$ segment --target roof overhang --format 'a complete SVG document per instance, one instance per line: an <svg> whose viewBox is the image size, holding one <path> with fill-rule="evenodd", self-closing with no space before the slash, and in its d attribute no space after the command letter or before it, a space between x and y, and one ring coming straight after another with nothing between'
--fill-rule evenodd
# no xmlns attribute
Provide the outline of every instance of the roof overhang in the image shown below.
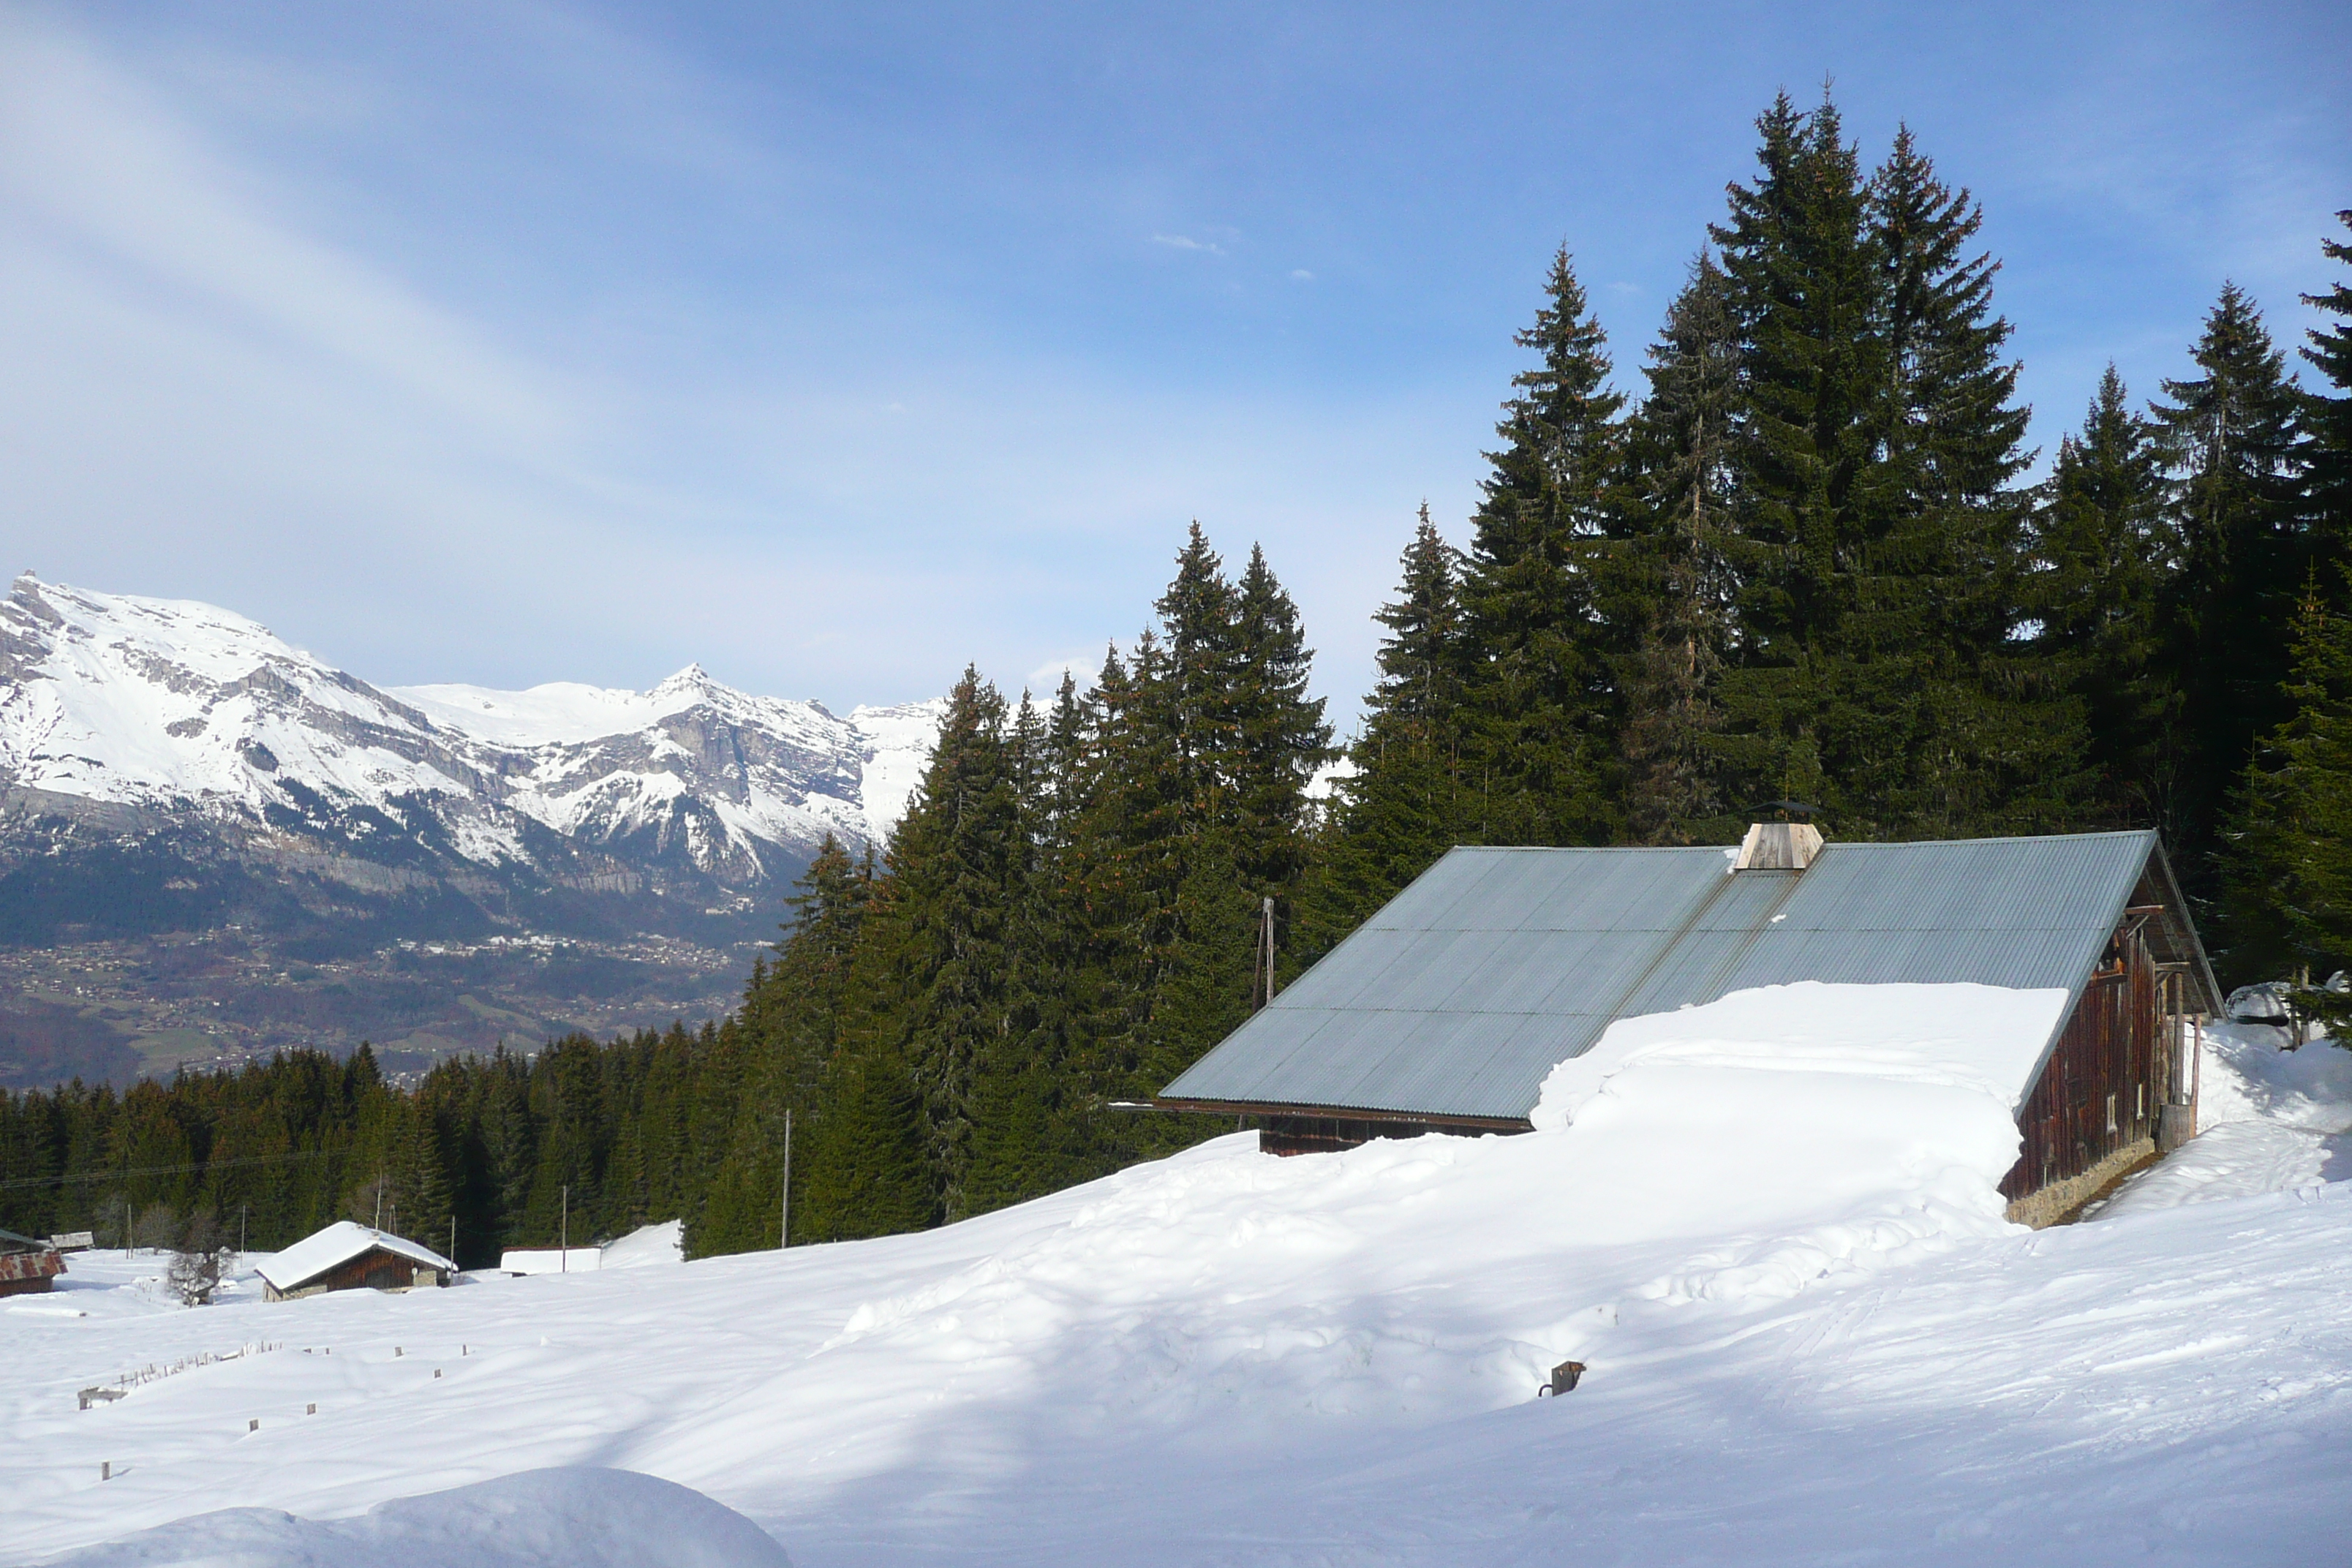
<svg viewBox="0 0 2352 1568"><path fill-rule="evenodd" d="M1160 1097L1150 1102L1156 1109L1172 1111L1286 1118L1316 1118L1429 1126L1470 1131L1508 1133L1532 1131L1532 1122L1526 1117L1495 1117L1414 1112L1347 1106L1171 1098Z"/></svg>

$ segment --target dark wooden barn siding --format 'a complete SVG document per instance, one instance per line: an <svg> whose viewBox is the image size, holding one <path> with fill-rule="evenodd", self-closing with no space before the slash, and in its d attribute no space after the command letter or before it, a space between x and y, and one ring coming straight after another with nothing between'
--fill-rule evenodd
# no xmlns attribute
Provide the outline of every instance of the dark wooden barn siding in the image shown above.
<svg viewBox="0 0 2352 1568"><path fill-rule="evenodd" d="M416 1270L429 1267L386 1249L373 1249L296 1287L299 1290L408 1288L414 1283Z"/></svg>
<svg viewBox="0 0 2352 1568"><path fill-rule="evenodd" d="M2116 1151L2153 1135L2158 1107L2170 1093L2175 1053L2162 1048L2168 1014L2159 1006L2162 980L2136 926L2120 934L2083 995L2018 1118L2024 1143L2019 1159L2000 1186L2011 1202L2085 1172Z"/></svg>

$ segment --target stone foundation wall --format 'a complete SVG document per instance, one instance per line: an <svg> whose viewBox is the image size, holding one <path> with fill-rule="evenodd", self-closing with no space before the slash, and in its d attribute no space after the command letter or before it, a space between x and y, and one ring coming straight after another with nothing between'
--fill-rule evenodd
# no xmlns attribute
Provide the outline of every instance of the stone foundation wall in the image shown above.
<svg viewBox="0 0 2352 1568"><path fill-rule="evenodd" d="M2069 1218L2110 1183L2157 1154L2155 1140L2145 1137L2121 1146L2078 1175L2053 1184L2010 1204L2006 1215L2009 1221L2039 1229Z"/></svg>

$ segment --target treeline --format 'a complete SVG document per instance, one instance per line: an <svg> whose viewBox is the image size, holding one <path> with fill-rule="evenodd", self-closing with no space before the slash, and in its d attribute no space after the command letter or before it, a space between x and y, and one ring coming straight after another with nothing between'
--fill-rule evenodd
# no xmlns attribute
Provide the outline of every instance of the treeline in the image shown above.
<svg viewBox="0 0 2352 1568"><path fill-rule="evenodd" d="M257 1246L389 1198L412 1235L457 1233L463 1261L553 1237L567 1190L577 1237L678 1216L700 1255L777 1244L790 1126L793 1242L886 1234L974 1215L1174 1149L1214 1127L1133 1109L1243 1019L1261 997L1259 938L1269 905L1286 980L1454 844L1727 844L1772 803L1804 802L1834 838L1932 837L2149 826L2161 830L2231 978L2352 963L2352 287L2307 299L2336 321L2302 350L2326 390L2301 386L2249 297L2226 284L2189 353L2195 372L2138 404L2110 368L2039 483L1977 209L1904 132L1874 168L1844 137L1832 104L1801 112L1784 96L1759 119L1759 163L1693 260L1629 395L1565 249L1552 263L1465 550L1423 514L1381 622L1380 675L1333 798L1318 806L1307 787L1332 751L1296 609L1260 552L1233 574L1195 526L1148 633L1042 707L965 673L910 808L880 857L827 845L799 885L784 936L731 1016L700 1029L442 1065L410 1095L312 1055L171 1084L15 1097L0 1109L0 1182L1 1226L80 1225L154 1204L187 1213L252 1205ZM53 1177L205 1162L206 1173L58 1184ZM218 1163L250 1147L317 1157L282 1166Z"/></svg>
<svg viewBox="0 0 2352 1568"><path fill-rule="evenodd" d="M710 1162L698 1152L726 1140L739 1113L709 1071L732 1023L691 1033L680 1026L601 1045L581 1035L556 1040L529 1058L504 1053L441 1063L412 1090L386 1082L365 1044L346 1062L304 1048L233 1071L184 1072L167 1083L143 1079L123 1091L81 1084L0 1097L0 1227L37 1236L89 1229L102 1246L174 1247L192 1236L275 1250L339 1218L377 1225L456 1253L465 1266L494 1264L504 1247L553 1246L566 1233L578 1243L686 1213L709 1182Z"/></svg>

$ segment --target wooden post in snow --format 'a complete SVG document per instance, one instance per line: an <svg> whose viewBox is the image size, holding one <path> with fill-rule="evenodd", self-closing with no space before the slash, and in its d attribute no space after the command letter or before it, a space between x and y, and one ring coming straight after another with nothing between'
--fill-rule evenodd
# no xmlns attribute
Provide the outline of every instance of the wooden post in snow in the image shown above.
<svg viewBox="0 0 2352 1568"><path fill-rule="evenodd" d="M780 1250L789 1247L789 1223L793 1119L791 1110L785 1111L784 1122L780 1230Z"/></svg>

